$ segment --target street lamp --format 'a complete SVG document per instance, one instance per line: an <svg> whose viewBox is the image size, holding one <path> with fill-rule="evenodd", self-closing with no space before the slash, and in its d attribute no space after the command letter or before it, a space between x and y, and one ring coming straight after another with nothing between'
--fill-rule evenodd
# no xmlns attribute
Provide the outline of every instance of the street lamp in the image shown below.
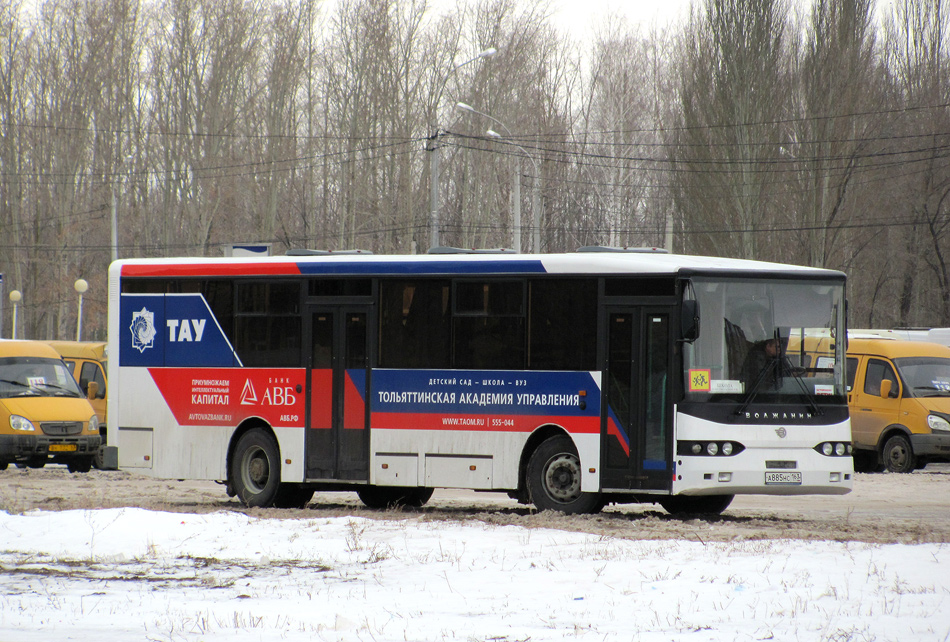
<svg viewBox="0 0 950 642"><path fill-rule="evenodd" d="M12 323L13 329L11 338L16 340L17 314L18 305L22 298L21 292L17 290L12 290L9 295L9 299L13 304Z"/></svg>
<svg viewBox="0 0 950 642"><path fill-rule="evenodd" d="M81 340L82 316L82 311L83 295L88 289L88 282L81 278L74 282L74 288L79 295L77 322L76 342Z"/></svg>
<svg viewBox="0 0 950 642"><path fill-rule="evenodd" d="M518 148L533 164L535 171L534 187L532 195L532 213L535 219L532 228L532 246L535 253L540 253L540 227L541 223L540 186L540 166L536 159L523 147L512 140L513 136L510 130L502 121L463 102L459 102L455 105L461 110L468 111L487 118L501 126L507 132L507 138L491 128L487 132L488 136L501 140ZM516 252L521 252L521 227L520 190L521 176L519 159L513 184L514 199L513 214L514 222L513 241Z"/></svg>
<svg viewBox="0 0 950 642"><path fill-rule="evenodd" d="M439 224L440 215L439 206L440 196L439 192L440 184L439 176L440 170L439 166L440 158L438 140L441 135L438 123L438 107L442 92L453 74L460 68L480 59L494 56L497 52L497 48L491 47L480 52L470 59L455 65L445 76L436 95L434 108L435 114L435 122L427 151L430 152L430 248L441 246Z"/></svg>

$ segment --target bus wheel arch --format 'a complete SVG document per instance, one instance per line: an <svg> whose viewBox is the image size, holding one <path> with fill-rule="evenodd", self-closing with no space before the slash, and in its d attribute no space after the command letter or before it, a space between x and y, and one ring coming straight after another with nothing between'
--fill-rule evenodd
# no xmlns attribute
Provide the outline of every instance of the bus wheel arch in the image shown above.
<svg viewBox="0 0 950 642"><path fill-rule="evenodd" d="M526 447L524 452L529 453L523 479L529 500L539 510L555 510L570 514L587 514L599 512L605 506L600 493L581 492L582 469L576 446L572 438L561 429L554 427L546 427L533 434L532 438L541 433L534 448Z"/></svg>
<svg viewBox="0 0 950 642"><path fill-rule="evenodd" d="M542 443L548 439L561 435L568 436L567 432L559 426L548 424L535 429L528 438L523 448L520 459L518 474L518 488L516 492L510 492L508 495L522 504L530 504L531 500L527 486L527 471L530 458Z"/></svg>
<svg viewBox="0 0 950 642"><path fill-rule="evenodd" d="M280 485L280 454L278 442L270 426L260 419L251 419L242 423L232 437L227 459L227 470L229 495L235 496L247 506L266 507L274 505Z"/></svg>

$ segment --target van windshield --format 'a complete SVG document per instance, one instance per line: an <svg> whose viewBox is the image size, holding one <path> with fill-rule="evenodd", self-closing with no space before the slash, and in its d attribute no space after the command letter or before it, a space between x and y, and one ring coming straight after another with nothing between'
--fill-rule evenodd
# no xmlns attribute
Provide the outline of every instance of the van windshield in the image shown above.
<svg viewBox="0 0 950 642"><path fill-rule="evenodd" d="M907 396L920 397L950 396L950 359L935 357L907 357L895 359L895 363L909 391Z"/></svg>
<svg viewBox="0 0 950 642"><path fill-rule="evenodd" d="M79 397L83 396L73 376L61 360L48 358L22 356L0 358L0 398L27 397Z"/></svg>

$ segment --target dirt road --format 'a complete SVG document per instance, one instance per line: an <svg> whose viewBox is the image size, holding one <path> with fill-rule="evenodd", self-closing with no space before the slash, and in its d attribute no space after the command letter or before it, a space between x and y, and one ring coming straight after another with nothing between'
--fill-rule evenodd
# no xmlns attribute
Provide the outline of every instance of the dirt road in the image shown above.
<svg viewBox="0 0 950 642"><path fill-rule="evenodd" d="M660 539L679 538L697 541L719 541L761 539L809 539L890 543L950 542L950 465L933 465L908 475L892 474L856 475L853 492L843 496L770 497L764 496L739 496L721 517L709 519L676 519L652 504L611 506L596 516L568 516L536 512L497 493L477 493L470 491L438 490L425 508L415 511L374 511L364 508L354 493L318 493L304 510L248 509L228 498L222 486L212 482L156 480L122 471L69 474L63 466L52 466L42 469L9 469L0 473L0 510L11 512L129 507L176 512L242 511L253 515L294 519L353 515L376 519L477 520L493 524L512 524L596 533L635 539Z"/></svg>

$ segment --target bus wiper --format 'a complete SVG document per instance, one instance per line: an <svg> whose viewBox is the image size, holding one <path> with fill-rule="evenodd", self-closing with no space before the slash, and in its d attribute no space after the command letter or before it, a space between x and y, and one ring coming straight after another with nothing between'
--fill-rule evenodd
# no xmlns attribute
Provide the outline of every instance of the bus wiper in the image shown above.
<svg viewBox="0 0 950 642"><path fill-rule="evenodd" d="M815 395L809 390L801 375L802 374L793 367L790 370L790 375L794 377L807 401L812 413L817 416L820 416L824 414L818 405Z"/></svg>
<svg viewBox="0 0 950 642"><path fill-rule="evenodd" d="M785 356L779 356L771 359L761 371L742 404L737 408L735 415L741 415L751 405L758 393L763 383L771 372L775 371L775 380L776 388L780 386L783 376L790 376L794 377L807 401L809 408L814 415L819 416L824 414L818 405L814 394L809 391L799 371L785 360Z"/></svg>
<svg viewBox="0 0 950 642"><path fill-rule="evenodd" d="M743 403L739 406L735 412L736 415L742 415L758 394L759 389L769 373L776 365L770 361L760 372L757 378L749 390Z"/></svg>

